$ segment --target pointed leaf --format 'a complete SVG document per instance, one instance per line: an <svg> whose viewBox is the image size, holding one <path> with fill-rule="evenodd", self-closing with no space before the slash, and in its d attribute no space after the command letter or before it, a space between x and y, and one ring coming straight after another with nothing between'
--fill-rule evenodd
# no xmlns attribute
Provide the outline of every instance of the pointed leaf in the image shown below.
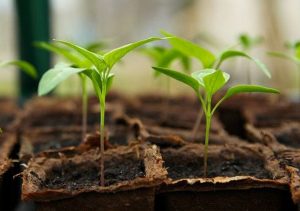
<svg viewBox="0 0 300 211"><path fill-rule="evenodd" d="M276 89L266 87L258 85L237 85L228 89L224 97L222 98L227 99L236 94L241 93L257 92L266 93L274 93L279 94L280 92Z"/></svg>
<svg viewBox="0 0 300 211"><path fill-rule="evenodd" d="M228 59L234 57L243 57L248 59L251 60L256 63L256 64L259 68L267 77L271 78L271 75L269 71L265 65L262 62L255 58L250 56L247 54L241 51L231 50L226 50L228 51L224 51L219 58L219 61L216 67L217 68L219 68L222 63L223 62Z"/></svg>
<svg viewBox="0 0 300 211"><path fill-rule="evenodd" d="M112 68L115 63L116 63L123 57L128 53L138 47L150 42L164 39L165 38L151 37L150 38L142 40L132 43L128 44L113 50L105 54L104 55L104 59L110 69Z"/></svg>
<svg viewBox="0 0 300 211"><path fill-rule="evenodd" d="M193 73L192 72L192 77L196 79L205 90L209 96L211 96L225 85L228 81L230 77L230 75L220 70L210 69L205 69L203 70L197 71Z"/></svg>
<svg viewBox="0 0 300 211"><path fill-rule="evenodd" d="M159 67L151 67L155 70L166 75L179 81L189 86L195 90L198 93L200 86L200 85L197 80L190 76L170 69Z"/></svg>
<svg viewBox="0 0 300 211"><path fill-rule="evenodd" d="M98 98L100 98L102 90L102 80L100 75L98 71L92 69L88 69L83 72L90 80L91 80L96 94Z"/></svg>
<svg viewBox="0 0 300 211"><path fill-rule="evenodd" d="M29 63L25 61L15 60L11 61L5 62L0 63L0 68L3 67L7 66L12 65L19 67L24 73L25 71L25 73L33 78L37 78L37 72L33 65L32 65Z"/></svg>
<svg viewBox="0 0 300 211"><path fill-rule="evenodd" d="M204 68L208 68L212 66L215 61L215 56L208 50L190 41L186 40L182 38L176 37L176 36L166 32L161 32L166 36L170 36L170 38L168 40L169 42L173 47L181 52L186 55L189 56L197 58L202 64Z"/></svg>
<svg viewBox="0 0 300 211"><path fill-rule="evenodd" d="M58 40L57 42L61 43L75 50L82 55L92 63L100 73L102 71L107 67L105 62L102 56L94 53L83 48L79 46L69 42L63 41Z"/></svg>
<svg viewBox="0 0 300 211"><path fill-rule="evenodd" d="M80 66L81 64L81 58L71 53L71 51L64 48L53 43L41 42L35 42L35 46L36 46L43 49L50 51L56 54L58 54L62 56L66 59L72 64L74 64Z"/></svg>
<svg viewBox="0 0 300 211"><path fill-rule="evenodd" d="M38 88L38 95L41 96L46 94L53 90L55 87L68 78L72 75L79 73L85 70L84 68L75 68L68 66L64 64L59 64L54 67L54 68L47 71L42 77L39 83Z"/></svg>
<svg viewBox="0 0 300 211"><path fill-rule="evenodd" d="M113 81L113 80L115 76L113 73L110 73L107 80L106 89L106 95L108 93L111 88Z"/></svg>
<svg viewBox="0 0 300 211"><path fill-rule="evenodd" d="M289 60L297 64L300 64L300 59L296 58L298 57L291 56L285 53L279 52L268 52L268 55L275 57L276 57Z"/></svg>

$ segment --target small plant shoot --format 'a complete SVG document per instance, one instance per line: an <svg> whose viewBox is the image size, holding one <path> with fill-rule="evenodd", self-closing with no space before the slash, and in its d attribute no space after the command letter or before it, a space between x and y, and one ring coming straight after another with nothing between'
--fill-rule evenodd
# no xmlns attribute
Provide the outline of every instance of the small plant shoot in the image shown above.
<svg viewBox="0 0 300 211"><path fill-rule="evenodd" d="M36 41L35 45L40 48L44 49L59 55L63 57L67 62L68 60L69 65L57 65L52 69L49 70L44 74L40 83L40 87L38 91L39 95L45 95L52 91L55 87L70 76L79 69L84 68L89 68L92 66L91 62L81 55L76 52L61 46L57 43L37 42ZM87 83L87 79L86 75L79 71L77 74L79 77L81 82L82 96L82 141L84 140L87 130L87 108L88 102ZM102 52L103 48L104 48L106 43L100 42L98 43L92 43L87 46L87 49L94 52ZM64 76L56 79L52 84L52 86L49 85L48 79L53 77L52 75L58 76L60 71L66 71L67 73L62 75ZM48 84L47 86L42 84Z"/></svg>
<svg viewBox="0 0 300 211"><path fill-rule="evenodd" d="M19 68L21 69L19 70L21 70L28 75L33 78L37 78L37 72L35 68L29 63L25 61L17 60L12 60L14 61L10 61L0 62L0 68L3 68L7 66L15 66Z"/></svg>
<svg viewBox="0 0 300 211"><path fill-rule="evenodd" d="M274 93L279 93L279 91L275 89L257 85L246 85L242 84L233 86L228 89L223 97L217 102L215 106L212 106L212 99L215 93L225 86L228 82L230 78L229 74L219 69L206 68L199 71L194 72L190 75L187 75L174 70L169 69L160 67L153 67L153 69L162 73L187 85L192 88L195 92L202 106L203 111L206 119L205 138L204 157L204 177L206 177L208 172L207 167L207 158L209 141L209 137L211 122L212 117L219 106L223 101L229 98L234 95L241 93L253 92Z"/></svg>
<svg viewBox="0 0 300 211"><path fill-rule="evenodd" d="M299 87L298 88L298 100L300 100L300 41L298 41L294 43L289 43L288 42L287 47L292 50L292 54L291 55L287 53L283 52L268 52L269 55L275 57L288 60L294 63L297 67L297 83Z"/></svg>
<svg viewBox="0 0 300 211"><path fill-rule="evenodd" d="M249 55L243 51L229 49L222 52L218 55L213 54L212 52L205 48L188 40L181 38L167 32L162 32L163 35L171 37L168 40L171 45L177 50L186 55L190 57L196 58L202 65L203 68L214 69L220 69L222 64L229 59L236 57L240 57L248 59L254 62L259 68L263 74L270 78L271 78L271 74L267 68L262 62L255 58ZM196 132L200 126L203 114L203 110L200 109L199 114L196 121L192 131L192 135L195 141Z"/></svg>
<svg viewBox="0 0 300 211"><path fill-rule="evenodd" d="M115 64L121 60L125 55L136 48L153 41L160 40L164 38L153 37L129 44L112 50L102 55L97 54L77 45L64 41L56 41L74 50L87 60L92 65L89 67L85 67L81 68L77 67L64 67L56 66L47 77L45 77L44 81L41 80L39 88L39 92L43 93L44 91L55 86L70 76L74 74L82 73L91 80L96 94L99 100L100 110L100 175L101 173L100 181L100 185L103 186L105 185L104 174L104 152L105 118L106 96L113 82L114 75L111 71Z"/></svg>

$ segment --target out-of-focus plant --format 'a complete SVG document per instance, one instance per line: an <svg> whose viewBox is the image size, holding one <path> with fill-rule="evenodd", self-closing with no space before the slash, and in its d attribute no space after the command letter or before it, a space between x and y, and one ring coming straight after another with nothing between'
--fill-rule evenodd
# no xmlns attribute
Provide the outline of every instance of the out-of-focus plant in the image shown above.
<svg viewBox="0 0 300 211"><path fill-rule="evenodd" d="M37 76L37 72L33 65L32 65L29 63L25 61L19 60L14 60L12 61L8 61L0 62L0 68L3 68L7 66L15 66L19 68L25 73L31 77L34 78L38 77Z"/></svg>
<svg viewBox="0 0 300 211"><path fill-rule="evenodd" d="M294 63L297 67L297 75L298 75L297 79L297 83L299 87L298 88L298 100L300 100L300 41L296 41L295 43L287 43L286 46L288 48L291 50L291 53L279 52L268 52L268 55L279 58L288 60Z"/></svg>
<svg viewBox="0 0 300 211"><path fill-rule="evenodd" d="M260 36L251 37L251 36L245 33L242 33L244 34L239 35L238 40L239 44L240 44L242 49L244 52L249 53L257 46L261 44L262 44L263 40L264 39ZM252 83L251 70L250 71L249 66L246 66L245 71L246 71L247 79L247 83L250 84Z"/></svg>

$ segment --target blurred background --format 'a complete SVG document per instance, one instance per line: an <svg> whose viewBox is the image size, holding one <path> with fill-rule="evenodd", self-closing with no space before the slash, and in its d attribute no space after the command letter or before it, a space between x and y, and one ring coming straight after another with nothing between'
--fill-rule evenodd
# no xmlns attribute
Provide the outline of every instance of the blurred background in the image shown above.
<svg viewBox="0 0 300 211"><path fill-rule="evenodd" d="M33 7L42 2L48 2L46 8L48 13L37 8L29 8L32 14L28 14L20 4L22 1L0 0L0 25L1 29L0 46L0 61L16 59L21 55L19 45L23 37L31 30L30 26L26 29L28 23L24 22L20 31L20 22L28 19L32 22L38 23L42 20L41 16L45 15L49 16L49 41L53 38L67 40L83 45L97 41L105 41L110 49L126 43L152 36L157 36L162 29L202 44L216 53L237 44L240 33L246 33L252 36L263 36L263 42L251 50L250 54L265 62L274 76L271 80L267 79L255 66L244 59L235 59L227 62L224 69L235 76L233 83L245 83L245 69L251 67L253 83L270 85L280 89L283 93L290 94L297 93L299 78L297 74L297 66L288 61L272 58L265 53L269 51L289 51L284 45L287 41L294 42L300 39L300 29L299 25L300 15L300 1L296 0L253 0L249 1L231 0L150 0L51 0L47 1L39 0L27 0L23 2L30 3L29 7ZM163 91L160 85L161 81L153 78L152 61L136 50L127 56L123 60L114 70L117 76L113 88L125 94L132 95L139 94L144 92ZM1 69L0 88L1 95L11 95L16 96L18 92L19 73L13 68L6 68L5 70ZM55 92L61 95L80 93L79 80L75 76L59 87ZM188 89L172 80L172 94L182 93ZM195 61L191 69L196 70L202 67ZM57 58L52 58L51 63L57 62ZM47 68L45 64L40 67Z"/></svg>

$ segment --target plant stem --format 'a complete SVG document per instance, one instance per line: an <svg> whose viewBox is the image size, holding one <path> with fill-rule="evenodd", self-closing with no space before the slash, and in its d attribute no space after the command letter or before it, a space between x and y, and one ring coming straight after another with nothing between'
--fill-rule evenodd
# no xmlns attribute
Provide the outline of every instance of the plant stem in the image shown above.
<svg viewBox="0 0 300 211"><path fill-rule="evenodd" d="M205 141L204 158L204 177L207 177L208 173L207 164L208 152L209 136L211 124L211 115L209 114L206 118L206 124L205 137Z"/></svg>
<svg viewBox="0 0 300 211"><path fill-rule="evenodd" d="M101 186L103 186L105 185L104 168L104 139L105 133L104 129L105 117L105 98L106 92L102 92L101 94L100 101L100 172L101 176L100 181Z"/></svg>
<svg viewBox="0 0 300 211"><path fill-rule="evenodd" d="M87 109L88 99L86 85L86 76L81 75L83 76L79 77L81 78L82 88L82 141L83 143L87 130Z"/></svg>
<svg viewBox="0 0 300 211"><path fill-rule="evenodd" d="M204 155L204 170L203 168L204 173L204 177L207 177L208 173L207 165L208 155L208 150L209 138L211 123L212 114L211 111L211 99L209 96L207 99L207 105L206 114L206 123L205 138Z"/></svg>

